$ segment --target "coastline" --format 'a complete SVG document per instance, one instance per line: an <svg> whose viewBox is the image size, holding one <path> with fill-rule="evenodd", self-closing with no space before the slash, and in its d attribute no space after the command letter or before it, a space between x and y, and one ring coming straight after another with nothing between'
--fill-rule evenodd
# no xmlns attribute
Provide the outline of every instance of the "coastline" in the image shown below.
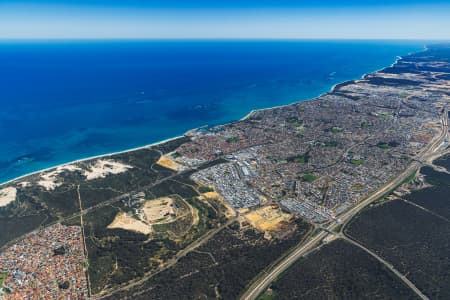
<svg viewBox="0 0 450 300"><path fill-rule="evenodd" d="M247 119L254 113L258 111L264 111L272 109L280 108L292 105L300 102L304 102L313 101L329 93L333 93L337 87L342 86L348 83L354 82L356 80L360 80L371 74L387 69L385 68L393 67L397 64L399 60L403 59L404 56L410 55L414 53L426 52L429 48L425 45L423 47L423 51L411 52L403 56L396 56L395 61L391 65L380 68L370 72L371 73L365 73L358 79L348 80L338 83L334 84L328 91L318 95L318 96L312 98L306 99L297 100L293 102L287 104L270 107L260 109L256 109L252 110L242 118L238 121L243 121Z"/></svg>
<svg viewBox="0 0 450 300"><path fill-rule="evenodd" d="M0 183L0 188L3 188L7 185L13 183L26 177L49 171L56 168L76 163L87 161L92 159L96 159L115 155L139 150L149 148L155 146L184 137L189 132L197 129L201 127L196 127L198 128L193 128L178 136L167 138L167 139L137 147L114 152L96 155L79 159L56 165L46 168L31 172ZM334 92L337 87L342 86L348 83L355 82L353 81L363 79L367 76L373 73L381 71L388 67L383 67L369 73L365 73L358 79L348 80L335 84L327 91L315 97L306 99L300 99L286 104L264 108L251 110L248 114L238 120L239 121L243 121L247 119L252 116L255 112L268 110L286 107L292 105L302 102L306 102L313 101L327 94ZM395 60L389 67L394 67L393 66L404 57L402 56L397 56ZM230 121L220 125L224 125L232 123L237 121ZM424 52L428 51L428 47L424 44ZM409 53L404 56L412 54L412 53ZM414 53L421 53L419 51Z"/></svg>
<svg viewBox="0 0 450 300"><path fill-rule="evenodd" d="M166 139L142 146L137 147L123 150L109 153L96 155L60 164L39 170L28 173L1 183L0 184L0 188L2 188L6 185L13 183L13 182L24 178L30 176L49 171L56 168L65 166L76 163L87 161L92 159L96 159L115 155L130 152L136 151L148 148L162 144L184 137L186 135L180 135Z"/></svg>

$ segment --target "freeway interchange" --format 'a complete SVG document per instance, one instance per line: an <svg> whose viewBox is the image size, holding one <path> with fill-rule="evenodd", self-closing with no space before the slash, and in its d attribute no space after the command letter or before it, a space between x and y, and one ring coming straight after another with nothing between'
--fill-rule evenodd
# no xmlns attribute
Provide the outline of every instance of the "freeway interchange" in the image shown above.
<svg viewBox="0 0 450 300"><path fill-rule="evenodd" d="M287 269L300 258L321 246L321 241L331 235L337 235L332 238L342 238L361 248L380 261L385 264L387 263L378 256L363 246L346 236L343 232L344 228L355 215L370 204L393 190L404 182L412 173L416 173L421 165L421 162L426 160L431 157L439 157L447 152L447 147L441 147L443 143L447 143L448 133L448 110L444 108L441 118L441 132L426 148L422 150L411 164L399 175L380 189L338 217L341 222L334 222L326 227L318 226L322 230L305 243L300 244L270 270L261 274L249 287L241 297L242 300L251 300L255 299L267 289L273 281L274 281ZM387 265L389 269L404 282L422 299L429 299L424 295L405 276L401 274L390 265Z"/></svg>

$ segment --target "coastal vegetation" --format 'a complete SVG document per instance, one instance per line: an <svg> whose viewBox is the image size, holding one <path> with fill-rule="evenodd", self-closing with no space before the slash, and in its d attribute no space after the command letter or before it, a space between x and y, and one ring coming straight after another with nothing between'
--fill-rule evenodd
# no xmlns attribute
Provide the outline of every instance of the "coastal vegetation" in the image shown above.
<svg viewBox="0 0 450 300"><path fill-rule="evenodd" d="M435 171L430 167L423 167L420 172L427 177L424 178L431 186L421 189L412 191L412 192L403 196L403 198L431 211L437 215L450 220L450 201L449 197L450 193L450 174Z"/></svg>
<svg viewBox="0 0 450 300"><path fill-rule="evenodd" d="M172 205L178 212L173 216L162 215L160 219L155 217L157 223L151 226L149 231L128 230L110 227L119 212L133 212L143 205L141 200L137 198L131 201L127 199L117 202L112 206L101 208L85 216L85 230L89 261L89 271L92 290L96 293L141 277L149 273L156 272L192 242L200 238L206 233L220 224L226 222L225 212L226 208L214 199L200 200L194 188L201 188L184 175L179 175L171 181L165 182L144 190L145 195L140 195L145 199L169 197L174 201ZM150 220L148 215L144 220ZM141 226L146 226L143 222Z"/></svg>
<svg viewBox="0 0 450 300"><path fill-rule="evenodd" d="M339 226L329 225L343 215L342 226L346 224L345 212L367 196L384 193L379 200L367 206L336 236L328 236L319 250L299 260L300 271L295 266L274 284L267 297L286 299L303 297L330 298L335 295L345 298L413 298L403 284L362 249L347 242L349 237L380 256L406 276L431 298L450 299L450 291L445 285L449 277L449 244L448 174L438 173L430 167L421 168L422 176L399 174L406 168L415 169L412 157L428 146L442 115L442 92L408 86L409 92L417 96L405 98L400 96L404 89L395 82L387 80L387 87L372 83L379 77L396 77L379 71L360 80L344 83L316 100L253 112L249 120L189 131L189 136L154 146L65 165L30 176L2 187L3 203L9 202L0 208L0 225L7 232L0 237L0 243L17 245L17 239L35 230L35 235L45 231L47 225L57 225L49 238L65 236L61 224L75 226L69 229L79 234L73 240L83 262L75 265L87 267L92 295L114 298L153 299L238 298L250 284L264 277L281 255L302 244L314 224L320 238ZM61 259L70 252L59 244L49 251L54 259ZM408 74L408 78L417 77L436 86L436 78L430 78L428 71ZM410 186L423 188L407 194ZM65 280L57 280L61 287L65 287ZM34 256L33 246L27 252ZM391 195L387 187L396 191ZM365 122L371 126L359 126Z"/></svg>
<svg viewBox="0 0 450 300"><path fill-rule="evenodd" d="M222 230L203 245L181 258L176 265L154 276L130 291L122 291L106 299L120 299L131 296L135 299L180 299L209 298L236 299L253 278L277 259L279 255L287 251L305 237L310 229L310 225L298 219L296 229L283 239L266 240L263 234L251 228L240 228L239 223L234 223Z"/></svg>
<svg viewBox="0 0 450 300"><path fill-rule="evenodd" d="M159 143L151 148L162 153L163 154L167 154L172 152L185 143L190 142L191 138L187 136L183 136L170 140L163 143ZM176 155L176 152L173 154Z"/></svg>
<svg viewBox="0 0 450 300"><path fill-rule="evenodd" d="M393 265L400 273L404 274L424 293L429 297L435 299L448 299L450 295L450 287L446 284L450 275L450 259L448 255L450 248L448 241L450 237L450 223L426 211L399 200L394 200L365 210L352 220L345 229L345 233L355 239ZM429 197L430 202L434 200Z"/></svg>
<svg viewBox="0 0 450 300"><path fill-rule="evenodd" d="M280 277L272 285L269 299L394 299L417 299L414 293L409 289L384 266L367 253L343 240L335 240L296 262Z"/></svg>
<svg viewBox="0 0 450 300"><path fill-rule="evenodd" d="M55 220L52 217L45 213L41 214L37 214L21 216L14 215L7 217L0 217L0 228L2 229L2 233L0 236L0 247L13 240L37 228L42 225L45 225Z"/></svg>

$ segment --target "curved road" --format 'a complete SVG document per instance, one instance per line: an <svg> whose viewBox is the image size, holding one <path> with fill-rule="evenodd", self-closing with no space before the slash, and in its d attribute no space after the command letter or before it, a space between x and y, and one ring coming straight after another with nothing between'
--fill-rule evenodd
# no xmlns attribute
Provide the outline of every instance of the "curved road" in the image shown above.
<svg viewBox="0 0 450 300"><path fill-rule="evenodd" d="M251 300L255 299L267 289L274 280L284 271L296 261L310 251L314 249L319 242L330 234L328 231L332 231L342 225L341 229L362 209L392 190L402 183L413 172L417 171L421 164L420 161L426 157L435 154L439 147L448 135L448 111L446 108L442 114L441 125L441 132L438 137L420 152L417 156L416 160L411 163L405 170L390 182L343 214L338 217L341 219L342 224L337 223L333 223L327 227L325 231L320 232L305 244L296 246L299 247L287 255L283 260L270 270L262 274L246 291L240 298L244 300ZM423 299L428 299L411 283L401 274L397 271L393 272L406 283L405 279L415 288L414 291Z"/></svg>

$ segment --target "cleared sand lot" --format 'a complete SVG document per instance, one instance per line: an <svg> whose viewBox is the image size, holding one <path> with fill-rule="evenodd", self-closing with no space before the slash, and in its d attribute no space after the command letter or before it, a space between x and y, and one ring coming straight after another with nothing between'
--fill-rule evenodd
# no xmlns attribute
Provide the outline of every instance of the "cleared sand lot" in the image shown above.
<svg viewBox="0 0 450 300"><path fill-rule="evenodd" d="M146 235L151 233L152 231L152 227L142 221L130 216L124 212L119 212L111 224L107 226L107 228L112 229L122 229L136 232L141 233Z"/></svg>
<svg viewBox="0 0 450 300"><path fill-rule="evenodd" d="M174 200L169 197L162 197L153 200L149 200L145 202L142 209L143 213L143 217L148 224L157 224L168 223L172 222L176 219L177 213L175 206Z"/></svg>
<svg viewBox="0 0 450 300"><path fill-rule="evenodd" d="M269 205L253 211L248 213L244 217L250 224L256 228L261 231L273 231L280 230L292 217L292 215L287 213L282 212L279 208L272 205Z"/></svg>
<svg viewBox="0 0 450 300"><path fill-rule="evenodd" d="M157 162L157 164L166 168L176 171L178 171L182 169L182 166L178 163L168 156L162 155Z"/></svg>
<svg viewBox="0 0 450 300"><path fill-rule="evenodd" d="M172 223L177 220L178 217L185 214L182 209L177 207L175 200L169 197L162 197L156 199L148 200L144 202L143 206L139 209L137 214L133 216L124 212L119 212L111 224L107 226L107 228L114 229L123 229L148 235L154 231L151 225Z"/></svg>

